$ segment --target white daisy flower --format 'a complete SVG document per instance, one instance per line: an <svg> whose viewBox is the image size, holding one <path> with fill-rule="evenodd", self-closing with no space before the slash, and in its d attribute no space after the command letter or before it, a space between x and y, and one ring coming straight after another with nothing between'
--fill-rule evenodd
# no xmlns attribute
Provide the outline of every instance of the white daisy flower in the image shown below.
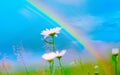
<svg viewBox="0 0 120 75"><path fill-rule="evenodd" d="M53 61L56 56L57 55L53 52L49 52L51 53L47 53L43 55L42 54L42 58L48 61L49 62Z"/></svg>
<svg viewBox="0 0 120 75"><path fill-rule="evenodd" d="M95 65L94 68L97 69L100 67L97 65Z"/></svg>
<svg viewBox="0 0 120 75"><path fill-rule="evenodd" d="M61 52L57 51L56 52L56 58L61 58L66 52L66 50L62 50Z"/></svg>
<svg viewBox="0 0 120 75"><path fill-rule="evenodd" d="M41 34L42 35L44 35L44 39L45 38L49 36L57 36L58 32L59 34L61 29L60 27L55 27L57 28L47 29L42 31Z"/></svg>
<svg viewBox="0 0 120 75"><path fill-rule="evenodd" d="M119 53L119 49L117 48L113 48L112 51L112 55L113 55L117 56Z"/></svg>

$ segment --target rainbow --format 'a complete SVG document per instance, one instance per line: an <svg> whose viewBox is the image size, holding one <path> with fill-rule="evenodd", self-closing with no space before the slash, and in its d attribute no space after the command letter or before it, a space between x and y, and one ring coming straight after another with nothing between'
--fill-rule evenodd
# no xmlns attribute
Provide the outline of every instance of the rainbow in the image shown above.
<svg viewBox="0 0 120 75"><path fill-rule="evenodd" d="M81 43L79 44L82 44L86 49L87 50L91 53L98 59L103 59L102 55L99 53L98 52L85 38L85 34L84 36L81 32L79 32L76 30L71 26L64 20L61 18L62 17L53 12L49 9L47 8L49 7L47 7L43 4L36 0L29 0L27 1L41 12L44 14L59 25L63 28L70 34L78 41Z"/></svg>

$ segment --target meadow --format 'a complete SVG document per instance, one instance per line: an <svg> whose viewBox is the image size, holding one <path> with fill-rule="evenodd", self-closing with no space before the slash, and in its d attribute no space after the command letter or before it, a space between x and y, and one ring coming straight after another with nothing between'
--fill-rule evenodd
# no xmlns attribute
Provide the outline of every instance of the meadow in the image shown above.
<svg viewBox="0 0 120 75"><path fill-rule="evenodd" d="M78 62L75 61L72 65L72 66L67 67L63 67L62 74L63 75L116 75L115 73L115 69L114 64L112 61L111 59L109 62L110 65L108 66L103 66L107 64L102 65L104 64L101 65L99 64L96 65L96 63L86 62L88 63L82 63L82 61L78 61ZM6 66L6 70L5 71L5 67L3 68L1 68L1 70L0 75L51 75L50 72L49 68L45 69L29 70L28 68L27 72L28 71L27 73L25 69L24 71L24 67L23 70L19 72L18 70L18 72L10 71L11 70L7 68L9 66ZM61 75L61 72L59 67L57 68L55 68L55 70L54 75ZM118 74L117 75L120 75L120 67L119 69L120 63L119 65L120 61L120 60L119 60L117 68ZM104 68L105 67L107 68Z"/></svg>

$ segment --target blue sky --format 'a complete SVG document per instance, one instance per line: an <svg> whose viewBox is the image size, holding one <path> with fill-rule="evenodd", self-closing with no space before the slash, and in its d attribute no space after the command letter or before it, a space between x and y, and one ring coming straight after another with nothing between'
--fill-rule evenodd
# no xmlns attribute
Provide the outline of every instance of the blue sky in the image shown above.
<svg viewBox="0 0 120 75"><path fill-rule="evenodd" d="M120 24L119 26L120 22L119 23L120 19L120 1L118 0L96 0L98 1L94 0L56 0L50 1L46 0L42 1L37 0L40 2L43 2L44 5L46 5L46 7L49 7L57 13L65 17L64 19L69 21L68 22L72 25L74 25L74 27L79 28L80 31L85 32L86 35L90 36L91 39L96 40L101 40L109 42L119 42L120 40L119 38L120 34L119 36Z"/></svg>
<svg viewBox="0 0 120 75"><path fill-rule="evenodd" d="M45 5L47 7L55 11L52 11L63 16L65 21L66 19L68 23L79 31L86 35L87 37L95 47L96 48L98 48L98 45L101 49L99 50L104 51L105 49L109 49L113 47L119 47L120 43L120 0L36 0L38 1ZM20 1L14 0L9 0L7 1L0 1L0 27L0 36L1 34L0 41L0 49L1 53L6 53L12 55L12 46L15 45L22 43L25 49L26 50L35 53L39 52L41 53L45 52L45 46L46 46L43 40L42 41L43 36L40 35L40 32L46 28L49 28L59 26L59 25L49 18L44 14L36 9L35 7L30 4L25 0L18 0ZM83 49L84 51L84 47L78 43L76 39L75 39L68 33L64 30L62 30L61 33L57 39L56 37L56 44L57 42L56 49L64 49L79 50ZM62 42L64 42L65 40L65 44L61 43ZM32 10L36 11L35 12L31 11ZM29 6L30 8L31 10L29 10ZM62 41L60 42L58 40L60 40ZM35 13L37 12L38 14Z"/></svg>

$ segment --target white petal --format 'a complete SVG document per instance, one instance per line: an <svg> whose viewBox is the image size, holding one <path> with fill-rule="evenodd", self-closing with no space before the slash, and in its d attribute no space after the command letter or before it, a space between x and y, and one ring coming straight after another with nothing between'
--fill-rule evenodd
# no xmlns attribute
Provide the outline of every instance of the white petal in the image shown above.
<svg viewBox="0 0 120 75"><path fill-rule="evenodd" d="M59 53L59 51L56 51L57 56Z"/></svg>
<svg viewBox="0 0 120 75"><path fill-rule="evenodd" d="M66 53L66 50L62 50L60 53L61 57L62 56Z"/></svg>
<svg viewBox="0 0 120 75"><path fill-rule="evenodd" d="M57 55L53 52L49 53L47 53L42 56L43 59L47 60L51 60L55 58L56 56Z"/></svg>
<svg viewBox="0 0 120 75"><path fill-rule="evenodd" d="M40 35L44 35L45 37L45 38L49 36L51 35L49 34L55 33L55 35L56 37L58 33L60 33L61 28L57 27L56 28L46 29L40 33L42 34Z"/></svg>
<svg viewBox="0 0 120 75"><path fill-rule="evenodd" d="M56 51L56 57L63 56L66 52L66 50L62 50L61 52Z"/></svg>
<svg viewBox="0 0 120 75"><path fill-rule="evenodd" d="M117 48L113 48L112 50L112 54L118 54L119 53L119 49Z"/></svg>

